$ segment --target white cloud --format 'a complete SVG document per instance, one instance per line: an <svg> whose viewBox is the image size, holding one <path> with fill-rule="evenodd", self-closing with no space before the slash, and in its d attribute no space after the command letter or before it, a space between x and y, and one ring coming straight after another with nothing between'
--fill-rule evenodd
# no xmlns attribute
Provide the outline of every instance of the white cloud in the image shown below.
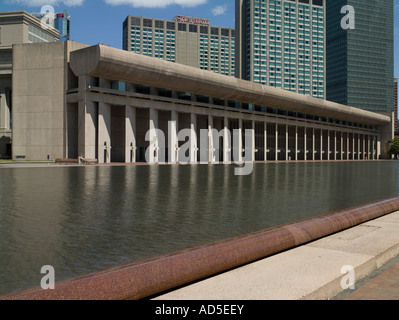
<svg viewBox="0 0 399 320"><path fill-rule="evenodd" d="M79 6L83 4L85 0L7 0L8 5L9 4L16 4L28 6L33 7L41 7L46 5L50 5L53 6L58 4L62 4L66 6Z"/></svg>
<svg viewBox="0 0 399 320"><path fill-rule="evenodd" d="M211 11L214 16L223 15L227 10L227 5L223 5L218 6L212 9Z"/></svg>
<svg viewBox="0 0 399 320"><path fill-rule="evenodd" d="M104 0L107 4L114 5L131 5L134 7L157 8L164 8L170 5L179 5L183 7L195 7L207 3L207 0Z"/></svg>

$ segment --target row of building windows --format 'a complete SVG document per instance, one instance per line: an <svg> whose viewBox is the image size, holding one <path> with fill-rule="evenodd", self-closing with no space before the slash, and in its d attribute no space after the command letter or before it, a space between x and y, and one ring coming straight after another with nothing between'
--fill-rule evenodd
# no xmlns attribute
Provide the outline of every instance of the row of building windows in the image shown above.
<svg viewBox="0 0 399 320"><path fill-rule="evenodd" d="M172 21L158 20L136 17L131 17L131 25L134 26L139 27L143 26L144 27L162 29L197 33L206 34L218 35L235 37L235 30L226 28L221 28L208 26L204 26L195 24L181 23Z"/></svg>
<svg viewBox="0 0 399 320"><path fill-rule="evenodd" d="M56 38L53 36L49 34L42 29L30 24L29 23L28 32L28 39L29 43L35 43L48 42L52 42L56 41Z"/></svg>
<svg viewBox="0 0 399 320"><path fill-rule="evenodd" d="M349 122L331 118L288 111L276 108L239 102L208 97L206 96L197 96L195 100L201 103L211 103L215 105L224 106L230 108L241 109L270 114L275 115L280 115L294 118L303 119L314 121L318 121L327 123L371 130L377 130L376 127L353 122ZM160 97L166 97L170 98L175 97L182 100L189 101L193 101L191 93L181 93L177 92L173 95L172 90L164 89L156 89L152 90L148 87L140 85L134 86L129 86L125 83L120 81L113 81L111 87L116 90L123 91L127 91L128 87L137 93L147 95L153 95L154 93ZM299 86L302 94L310 93L309 88L305 88L304 86ZM320 94L320 90L318 91L313 91L314 96ZM273 83L273 86L280 87L281 89L281 84ZM286 85L285 88L289 88Z"/></svg>

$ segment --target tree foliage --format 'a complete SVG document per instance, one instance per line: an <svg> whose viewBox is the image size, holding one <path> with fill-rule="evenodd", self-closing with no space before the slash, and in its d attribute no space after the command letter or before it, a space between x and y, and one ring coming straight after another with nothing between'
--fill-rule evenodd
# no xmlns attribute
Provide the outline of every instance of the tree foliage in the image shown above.
<svg viewBox="0 0 399 320"><path fill-rule="evenodd" d="M399 155L399 138L395 138L393 141L389 151L391 155Z"/></svg>

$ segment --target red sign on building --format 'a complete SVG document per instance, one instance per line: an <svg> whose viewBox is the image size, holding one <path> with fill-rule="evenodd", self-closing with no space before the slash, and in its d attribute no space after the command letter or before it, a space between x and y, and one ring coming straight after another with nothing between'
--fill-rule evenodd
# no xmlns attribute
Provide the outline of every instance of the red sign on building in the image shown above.
<svg viewBox="0 0 399 320"><path fill-rule="evenodd" d="M190 17L178 15L176 16L175 17L175 21L178 22L189 23L203 25L210 25L210 23L209 19L198 18L192 17Z"/></svg>

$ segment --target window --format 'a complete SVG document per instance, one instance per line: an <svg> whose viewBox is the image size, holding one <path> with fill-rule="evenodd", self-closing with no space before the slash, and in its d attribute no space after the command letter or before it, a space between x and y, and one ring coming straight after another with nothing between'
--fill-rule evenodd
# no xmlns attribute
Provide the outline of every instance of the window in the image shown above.
<svg viewBox="0 0 399 320"><path fill-rule="evenodd" d="M164 28L164 21L162 21L156 20L155 23L155 28L162 29Z"/></svg>
<svg viewBox="0 0 399 320"><path fill-rule="evenodd" d="M148 19L143 19L143 26L146 27L152 27L152 20Z"/></svg>
<svg viewBox="0 0 399 320"><path fill-rule="evenodd" d="M229 29L224 29L224 27L221 31L221 35L223 36L227 36L228 38L229 34Z"/></svg>
<svg viewBox="0 0 399 320"><path fill-rule="evenodd" d="M200 33L204 34L208 34L208 30L209 30L207 26L200 26Z"/></svg>
<svg viewBox="0 0 399 320"><path fill-rule="evenodd" d="M187 31L187 25L182 23L179 23L178 26L178 31Z"/></svg>
<svg viewBox="0 0 399 320"><path fill-rule="evenodd" d="M138 17L132 17L131 20L131 25L136 26L140 26L141 24L140 18Z"/></svg>
<svg viewBox="0 0 399 320"><path fill-rule="evenodd" d="M167 22L167 29L170 30L175 30L175 22Z"/></svg>
<svg viewBox="0 0 399 320"><path fill-rule="evenodd" d="M211 30L211 34L214 35L219 35L219 29L217 28L212 27Z"/></svg>
<svg viewBox="0 0 399 320"><path fill-rule="evenodd" d="M189 28L189 32L196 33L198 32L198 28L197 25L191 25L190 23Z"/></svg>

